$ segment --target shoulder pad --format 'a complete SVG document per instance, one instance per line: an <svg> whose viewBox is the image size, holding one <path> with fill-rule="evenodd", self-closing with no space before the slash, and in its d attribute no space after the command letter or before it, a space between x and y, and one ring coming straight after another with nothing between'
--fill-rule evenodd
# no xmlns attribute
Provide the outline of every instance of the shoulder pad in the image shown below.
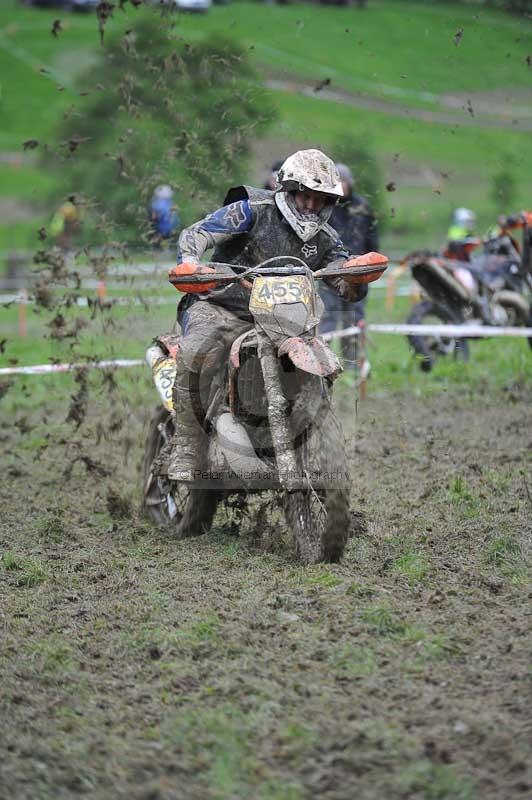
<svg viewBox="0 0 532 800"><path fill-rule="evenodd" d="M224 200L223 205L228 205L232 203L247 199L252 203L273 203L273 198L274 192L245 185L231 188L227 193Z"/></svg>

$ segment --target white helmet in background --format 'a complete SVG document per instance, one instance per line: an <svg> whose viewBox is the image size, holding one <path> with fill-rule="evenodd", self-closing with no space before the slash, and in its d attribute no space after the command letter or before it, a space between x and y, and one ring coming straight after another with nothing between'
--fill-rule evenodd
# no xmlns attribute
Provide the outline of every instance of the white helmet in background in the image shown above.
<svg viewBox="0 0 532 800"><path fill-rule="evenodd" d="M154 191L154 198L161 200L167 200L172 198L173 192L172 188L168 185L161 185L156 187Z"/></svg>
<svg viewBox="0 0 532 800"><path fill-rule="evenodd" d="M278 170L275 200L277 207L292 229L303 242L309 241L326 225L331 214L333 206L343 195L342 183L334 162L318 149L300 150L287 158ZM295 192L309 190L327 195L327 202L318 214L299 211L294 198Z"/></svg>
<svg viewBox="0 0 532 800"><path fill-rule="evenodd" d="M472 210L462 207L455 209L453 217L454 224L459 225L465 226L469 228L473 228L476 223L476 215Z"/></svg>
<svg viewBox="0 0 532 800"><path fill-rule="evenodd" d="M336 167L340 178L343 183L345 183L352 189L354 185L354 179L353 174L349 167L342 163L337 162Z"/></svg>

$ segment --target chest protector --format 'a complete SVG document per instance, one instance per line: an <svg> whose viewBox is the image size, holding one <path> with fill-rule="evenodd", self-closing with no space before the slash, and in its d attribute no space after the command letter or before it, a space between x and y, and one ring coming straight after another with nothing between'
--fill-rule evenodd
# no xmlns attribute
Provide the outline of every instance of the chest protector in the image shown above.
<svg viewBox="0 0 532 800"><path fill-rule="evenodd" d="M213 254L213 261L235 264L251 267L275 256L295 256L301 258L313 272L342 255L347 256L347 252L342 252L338 234L329 225L325 225L313 238L305 243L300 239L282 216L274 201L274 192L243 186L230 190L224 201L224 206L247 198L253 214L254 224L251 231L239 235L217 246ZM216 289L210 292L207 299L211 302L222 305L244 319L252 320L248 309L250 296L250 291L238 284L224 288Z"/></svg>

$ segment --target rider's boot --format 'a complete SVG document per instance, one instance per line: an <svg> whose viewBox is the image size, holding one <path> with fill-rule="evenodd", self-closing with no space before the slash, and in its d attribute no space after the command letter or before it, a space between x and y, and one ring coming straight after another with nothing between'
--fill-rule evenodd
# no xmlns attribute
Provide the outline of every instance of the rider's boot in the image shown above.
<svg viewBox="0 0 532 800"><path fill-rule="evenodd" d="M168 465L168 477L172 480L190 482L194 481L202 465L205 442L205 435L200 422L202 417L199 391L192 387L190 379L193 375L185 371L178 371L175 379L173 397L176 416L175 421L175 432L171 442L171 452Z"/></svg>

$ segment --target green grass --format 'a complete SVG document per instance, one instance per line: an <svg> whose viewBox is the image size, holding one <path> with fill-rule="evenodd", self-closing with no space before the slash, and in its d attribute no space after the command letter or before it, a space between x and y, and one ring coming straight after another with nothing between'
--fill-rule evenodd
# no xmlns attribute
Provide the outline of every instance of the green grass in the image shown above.
<svg viewBox="0 0 532 800"><path fill-rule="evenodd" d="M456 504L469 503L474 501L475 497L473 493L462 476L458 475L453 479L449 485L447 493L449 501Z"/></svg>
<svg viewBox="0 0 532 800"><path fill-rule="evenodd" d="M520 19L500 12L461 5L373 0L366 10L301 6L265 6L255 3L236 3L212 9L207 15L174 14L177 40L193 41L215 30L241 41L261 75L299 76L314 85L328 76L335 87L412 106L437 108L439 95L458 93L474 97L475 92L499 91L502 98L516 92L515 107L530 105L518 93L530 88L530 71L526 64L528 45ZM528 135L514 130L485 130L404 118L380 111L359 109L281 91L271 93L281 116L264 147L258 147L251 169L252 180L262 181L272 158L295 146L319 145L333 153L338 137L351 129L366 134L384 170L385 182L394 180L398 190L388 196L390 223L387 239L394 247L437 246L443 237L452 207L471 204L478 211L480 230L489 226L498 211L489 196L490 176L507 165L516 180L515 207L528 206L532 174L527 152ZM0 149L22 154L22 142L33 137L42 144L52 138L56 123L67 110L82 114L84 101L73 87L77 78L97 56L100 48L94 14L62 14L64 30L56 39L49 32L58 11L26 8L16 0L6 0L0 10L0 73L9 77L2 81L0 100ZM38 204L31 224L6 219L0 222L0 249L35 247L37 228L48 223L54 209L41 207L54 182L35 167L34 158L42 153L42 147L28 153L18 170L0 164L0 195ZM117 11L107 25L108 32L125 30L139 14L127 6L125 12ZM453 34L461 27L465 32L459 48L453 44Z"/></svg>
<svg viewBox="0 0 532 800"><path fill-rule="evenodd" d="M466 363L449 357L438 360L429 377L421 371L405 337L397 335L378 334L369 332L366 348L368 357L372 365L378 367L372 373L369 392L407 390L418 397L447 391L459 387L464 396L473 397L480 392L488 394L496 386L526 385L532 378L532 362L528 343L525 338L507 339L487 339L470 342L470 360ZM392 312L384 308L384 291L374 291L370 296L367 316L369 322L405 322L410 308L410 299L405 297L397 298ZM347 391L344 385L347 379L340 378L340 392Z"/></svg>
<svg viewBox="0 0 532 800"><path fill-rule="evenodd" d="M63 673L71 671L74 666L74 651L60 636L53 635L28 647L27 651L30 658L38 663L39 668L45 675L54 676L59 676Z"/></svg>
<svg viewBox="0 0 532 800"><path fill-rule="evenodd" d="M515 585L526 585L528 578L527 567L529 560L528 555L515 534L501 530L489 537L484 549L483 555L486 568L495 570L500 576L510 579Z"/></svg>
<svg viewBox="0 0 532 800"><path fill-rule="evenodd" d="M520 86L529 87L526 59L528 45L520 20L498 12L485 12L475 17L475 9L450 3L438 5L425 3L373 0L366 10L298 6L278 9L246 3L235 3L200 20L185 15L179 20L178 31L187 37L205 31L220 31L240 39L250 50L255 61L266 71L275 70L302 75L316 83L325 77L330 77L334 83L347 89L398 99L422 100L425 92L491 91L497 87ZM460 47L454 46L453 37L459 27L464 27L464 36Z"/></svg>
<svg viewBox="0 0 532 800"><path fill-rule="evenodd" d="M426 758L407 766L403 770L399 780L400 788L410 796L414 792L416 797L421 797L425 800L472 800L476 797L474 781L468 778L464 778L457 775L452 767L435 763Z"/></svg>
<svg viewBox="0 0 532 800"><path fill-rule="evenodd" d="M342 583L342 579L328 570L320 570L319 574L311 576L304 581L307 585L323 587L324 588L333 588Z"/></svg>
<svg viewBox="0 0 532 800"><path fill-rule="evenodd" d="M407 628L405 624L399 619L397 614L393 609L386 605L368 607L362 614L362 620L376 636L383 637L389 636L391 637L404 635Z"/></svg>
<svg viewBox="0 0 532 800"><path fill-rule="evenodd" d="M163 736L182 752L185 758L196 758L208 748L210 756L204 766L203 777L210 796L221 798L243 797L250 794L258 800L302 800L304 795L297 781L282 781L267 770L260 770L250 739L255 720L253 716L244 716L236 705L227 703L224 707L214 710L206 710L199 714L195 712L182 713L165 720ZM287 728L283 732L283 739L286 740ZM292 739L295 733L291 730Z"/></svg>
<svg viewBox="0 0 532 800"><path fill-rule="evenodd" d="M0 164L0 198L7 197L15 197L20 201L34 202L43 199L53 184L53 179L45 172L35 164L28 163L22 161L14 164Z"/></svg>
<svg viewBox="0 0 532 800"><path fill-rule="evenodd" d="M0 10L0 73L3 77L0 110L0 149L21 151L22 142L31 139L44 140L55 125L59 116L79 100L73 88L76 76L91 62L98 45L94 15L68 15L64 20L65 30L57 40L50 33L53 21L58 17L57 9L36 9L26 8L16 0L6 0ZM32 102L24 102L27 97L32 97Z"/></svg>
<svg viewBox="0 0 532 800"><path fill-rule="evenodd" d="M0 357L0 366L48 363L52 360L83 363L87 358L142 358L154 335L171 329L175 318L175 306L171 303L159 306L115 306L111 310L96 314L93 320L87 307L63 310L67 319L66 330L72 329L77 319L88 325L81 329L77 341L69 337L62 340L52 339L49 324L55 313L43 311L37 314L33 305L26 306L28 337L20 338L18 331L20 308L15 304L3 309L0 324L0 339L6 339L4 352ZM528 343L523 339L496 339L471 342L470 361L465 364L448 357L439 360L429 376L420 370L404 336L369 334L367 353L372 365L372 375L369 385L369 395L400 391L423 397L452 391L458 389L464 398L474 398L480 391L488 398L493 390L528 383L532 378L532 363ZM47 405L51 396L71 393L75 387L73 375L49 375L13 379L17 388L2 400L10 409L14 403L19 411L40 399ZM391 313L384 308L384 291L371 292L367 316L370 321L405 321L409 308L409 298L399 297ZM141 367L118 371L120 385L131 385L145 396L156 398L147 368ZM349 375L344 375L336 383L336 393L340 399L353 396ZM178 299L171 287L166 288L163 276L160 290L149 288L141 291L157 296ZM471 509L474 505L465 501L460 485L461 477L457 476L458 483L450 488L452 499ZM100 370L91 370L89 380L91 392L102 393ZM117 287L111 291L135 298L135 290ZM94 291L84 290L82 294L94 297ZM24 385L28 386L28 398L21 389Z"/></svg>
<svg viewBox="0 0 532 800"><path fill-rule="evenodd" d="M343 678L350 679L354 679L372 675L377 669L376 657L373 649L369 647L356 646L349 644L336 651L331 660L335 672Z"/></svg>
<svg viewBox="0 0 532 800"><path fill-rule="evenodd" d="M20 587L32 588L45 581L48 576L47 569L41 560L17 555L10 551L6 551L2 554L1 563L5 571L15 573L15 584Z"/></svg>
<svg viewBox="0 0 532 800"><path fill-rule="evenodd" d="M331 9L310 6L277 8L242 2L214 9L206 16L175 15L177 37L192 39L214 31L229 35L242 42L261 71L300 75L315 83L327 76L342 88L409 102L427 102L427 93L468 92L530 86L526 60L528 46L519 19L492 10L475 16L475 9L451 4L443 5L374 0L363 14L355 9ZM16 0L7 0L0 11L0 73L10 76L3 84L2 108L8 125L2 127L0 147L20 146L21 138L38 138L37 133L49 131L56 116L78 100L72 88L77 76L91 64L99 47L95 15L62 15L64 30L56 40L49 32L58 11L26 9ZM117 12L107 25L108 33L125 29L138 14L127 7L125 13ZM458 28L465 27L462 45L455 47L452 38ZM19 102L26 92L34 98L32 105Z"/></svg>
<svg viewBox="0 0 532 800"><path fill-rule="evenodd" d="M463 398L461 384L451 385L448 398L374 397L362 404L365 423L360 438L350 437L354 508L363 506L369 531L350 541L342 563L304 568L295 563L288 547L265 557L241 529L239 538L220 532L181 541L136 516L112 518L106 509L109 486L139 502L146 416L155 400L145 369L118 372L116 391L105 392L95 371L90 379L91 415L79 430L62 423L74 385L71 375L22 380L16 385L16 405L4 397L5 483L1 521L2 646L0 650L1 705L6 724L0 744L10 797L69 798L75 795L163 797L185 785L187 797L295 800L327 796L467 800L488 795L519 798L521 773L508 782L507 765L526 763L530 733L516 698L525 697L530 683L530 628L527 624L525 580L504 571L520 559L527 569L526 500L514 458L525 458L526 442L520 432L527 399L508 404L495 442L503 392L481 404ZM480 520L465 530L456 523L465 491L488 494ZM89 474L80 463L67 480L62 472L79 447L111 470L108 480ZM50 576L33 588L17 585L30 560L42 562ZM408 460L409 451L432 439L433 474L426 462ZM21 449L25 437L48 438L48 448L38 455ZM123 410L124 429L114 436L108 428L116 408ZM459 503L450 503L445 493L451 484ZM512 515L506 511L521 498L522 507ZM21 502L30 485L32 502ZM126 436L133 441L125 459ZM466 429L468 453L461 447Z"/></svg>
<svg viewBox="0 0 532 800"><path fill-rule="evenodd" d="M334 143L349 129L364 133L384 168L385 182L394 179L396 191L387 195L390 223L399 232L413 227L418 235L418 247L427 246L437 247L443 241L450 213L455 206L469 203L478 211L480 231L493 220L494 208L489 196L489 177L503 166L511 152L515 158L516 205L528 207L529 201L528 186L531 178L530 165L525 162L529 134L510 131L486 130L410 120L379 112L370 112L325 101L279 92L274 96L281 115L280 134L298 145L319 146L334 153ZM416 181L409 175L413 168L419 172Z"/></svg>
<svg viewBox="0 0 532 800"><path fill-rule="evenodd" d="M404 553L394 560L391 568L395 572L405 577L409 585L413 586L426 583L430 570L430 564L424 555L413 547L407 548Z"/></svg>
<svg viewBox="0 0 532 800"><path fill-rule="evenodd" d="M47 215L34 216L27 220L14 222L8 224L0 225L0 252L13 251L23 251L34 252L40 245L38 235L38 231L41 226L46 224L49 220ZM2 273L5 270L6 262L3 262L1 266Z"/></svg>
<svg viewBox="0 0 532 800"><path fill-rule="evenodd" d="M404 641L410 647L415 648L415 653L412 660L414 671L420 672L424 670L428 664L448 660L450 657L458 654L458 649L450 640L448 636L444 635L434 635L414 627L408 627L404 635Z"/></svg>
<svg viewBox="0 0 532 800"><path fill-rule="evenodd" d="M469 519L473 519L479 516L482 508L482 500L477 494L468 484L462 475L456 475L450 482L447 488L446 497L447 501L457 508L460 514Z"/></svg>
<svg viewBox="0 0 532 800"><path fill-rule="evenodd" d="M51 510L38 522L37 529L39 534L46 540L54 542L60 542L69 534L65 522L64 508L58 507Z"/></svg>

